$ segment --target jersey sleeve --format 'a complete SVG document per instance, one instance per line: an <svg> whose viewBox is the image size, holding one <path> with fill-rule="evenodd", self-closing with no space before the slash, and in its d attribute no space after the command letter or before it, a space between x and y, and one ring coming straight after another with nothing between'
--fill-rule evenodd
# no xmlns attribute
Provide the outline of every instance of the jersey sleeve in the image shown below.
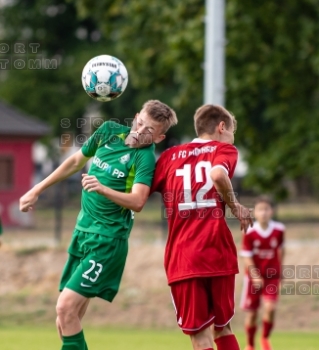
<svg viewBox="0 0 319 350"><path fill-rule="evenodd" d="M253 255L253 246L252 242L251 237L249 234L245 233L243 235L242 244L242 248L240 252L240 255L243 257L252 257Z"/></svg>
<svg viewBox="0 0 319 350"><path fill-rule="evenodd" d="M224 144L221 146L219 146L215 157L213 161L212 168L218 167L222 167L227 173L230 179L234 174L234 172L236 167L238 156L238 150L233 145L229 144Z"/></svg>
<svg viewBox="0 0 319 350"><path fill-rule="evenodd" d="M152 146L146 149L139 149L139 151L137 154L135 161L135 174L133 182L133 184L141 183L151 187L154 173L155 165L155 161L154 146Z"/></svg>
<svg viewBox="0 0 319 350"><path fill-rule="evenodd" d="M84 156L87 157L93 157L95 154L99 146L105 137L109 134L109 122L105 122L96 130L84 144L81 149Z"/></svg>

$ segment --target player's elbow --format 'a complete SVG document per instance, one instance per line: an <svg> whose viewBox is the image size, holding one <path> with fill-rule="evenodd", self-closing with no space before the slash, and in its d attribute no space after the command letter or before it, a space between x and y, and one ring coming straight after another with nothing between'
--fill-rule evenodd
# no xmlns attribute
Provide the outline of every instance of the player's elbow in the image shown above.
<svg viewBox="0 0 319 350"><path fill-rule="evenodd" d="M137 206L135 207L134 207L133 211L136 212L141 212L143 208L143 206Z"/></svg>
<svg viewBox="0 0 319 350"><path fill-rule="evenodd" d="M136 212L141 212L145 204L145 202L142 202L142 201L138 203L135 203L133 211Z"/></svg>
<svg viewBox="0 0 319 350"><path fill-rule="evenodd" d="M150 191L150 187L143 184L135 184L133 187L131 197L130 195L131 209L135 212L141 212L148 199Z"/></svg>
<svg viewBox="0 0 319 350"><path fill-rule="evenodd" d="M145 204L146 204L147 198L146 199L144 198L140 198L134 202L134 208L132 210L135 212L141 212Z"/></svg>

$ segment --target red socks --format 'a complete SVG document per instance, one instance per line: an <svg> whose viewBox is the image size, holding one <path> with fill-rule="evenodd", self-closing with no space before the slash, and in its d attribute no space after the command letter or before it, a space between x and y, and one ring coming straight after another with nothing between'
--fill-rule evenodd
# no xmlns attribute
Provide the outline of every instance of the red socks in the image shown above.
<svg viewBox="0 0 319 350"><path fill-rule="evenodd" d="M267 322L268 321L263 321L263 332L262 337L264 338L268 338L270 334L273 327L273 323Z"/></svg>
<svg viewBox="0 0 319 350"><path fill-rule="evenodd" d="M218 350L240 350L239 345L236 338L233 334L229 335L228 335L220 337L216 339L215 340L216 345Z"/></svg>
<svg viewBox="0 0 319 350"><path fill-rule="evenodd" d="M255 335L257 330L257 326L252 326L254 327L246 327L247 340L247 344L253 347L254 347L254 345Z"/></svg>

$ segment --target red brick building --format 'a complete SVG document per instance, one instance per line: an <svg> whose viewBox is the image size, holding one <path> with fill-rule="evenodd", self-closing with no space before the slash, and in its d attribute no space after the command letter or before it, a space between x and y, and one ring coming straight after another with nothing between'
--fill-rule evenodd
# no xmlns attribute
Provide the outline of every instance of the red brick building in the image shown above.
<svg viewBox="0 0 319 350"><path fill-rule="evenodd" d="M50 130L48 125L29 116L3 102L0 102L0 213L3 226L30 226L32 223L32 213L27 214L19 212L19 197L31 188L34 169L34 165L32 159L32 146L34 141L50 133Z"/></svg>

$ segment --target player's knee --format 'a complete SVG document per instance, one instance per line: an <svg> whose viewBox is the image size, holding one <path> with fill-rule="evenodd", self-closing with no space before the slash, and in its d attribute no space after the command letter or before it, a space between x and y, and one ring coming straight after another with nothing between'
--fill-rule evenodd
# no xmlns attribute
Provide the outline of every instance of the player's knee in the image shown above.
<svg viewBox="0 0 319 350"><path fill-rule="evenodd" d="M276 308L276 303L274 302L269 302L265 303L265 311L269 313L274 313Z"/></svg>
<svg viewBox="0 0 319 350"><path fill-rule="evenodd" d="M214 339L216 339L220 337L233 334L230 323L229 323L221 329L216 328L215 327L213 332L214 334Z"/></svg>
<svg viewBox="0 0 319 350"><path fill-rule="evenodd" d="M72 307L65 302L59 300L56 306L57 320L58 323L59 321L59 324L64 323L70 318L71 318L76 314Z"/></svg>
<svg viewBox="0 0 319 350"><path fill-rule="evenodd" d="M248 311L246 318L247 322L246 322L248 326L252 326L255 325L255 324L257 320L257 312L255 311L250 311L249 313Z"/></svg>
<svg viewBox="0 0 319 350"><path fill-rule="evenodd" d="M193 347L194 350L200 349L211 348L212 346L212 335L210 329L211 328L206 328L206 329L198 333L191 335L190 336Z"/></svg>
<svg viewBox="0 0 319 350"><path fill-rule="evenodd" d="M197 350L202 349L206 349L211 348L212 344L209 340L209 339L200 338L200 339L192 337L191 336L191 340L193 347L193 349Z"/></svg>
<svg viewBox="0 0 319 350"><path fill-rule="evenodd" d="M56 306L56 311L57 317L56 321L60 320L63 316L66 310L66 309L63 304L64 303L58 302Z"/></svg>

